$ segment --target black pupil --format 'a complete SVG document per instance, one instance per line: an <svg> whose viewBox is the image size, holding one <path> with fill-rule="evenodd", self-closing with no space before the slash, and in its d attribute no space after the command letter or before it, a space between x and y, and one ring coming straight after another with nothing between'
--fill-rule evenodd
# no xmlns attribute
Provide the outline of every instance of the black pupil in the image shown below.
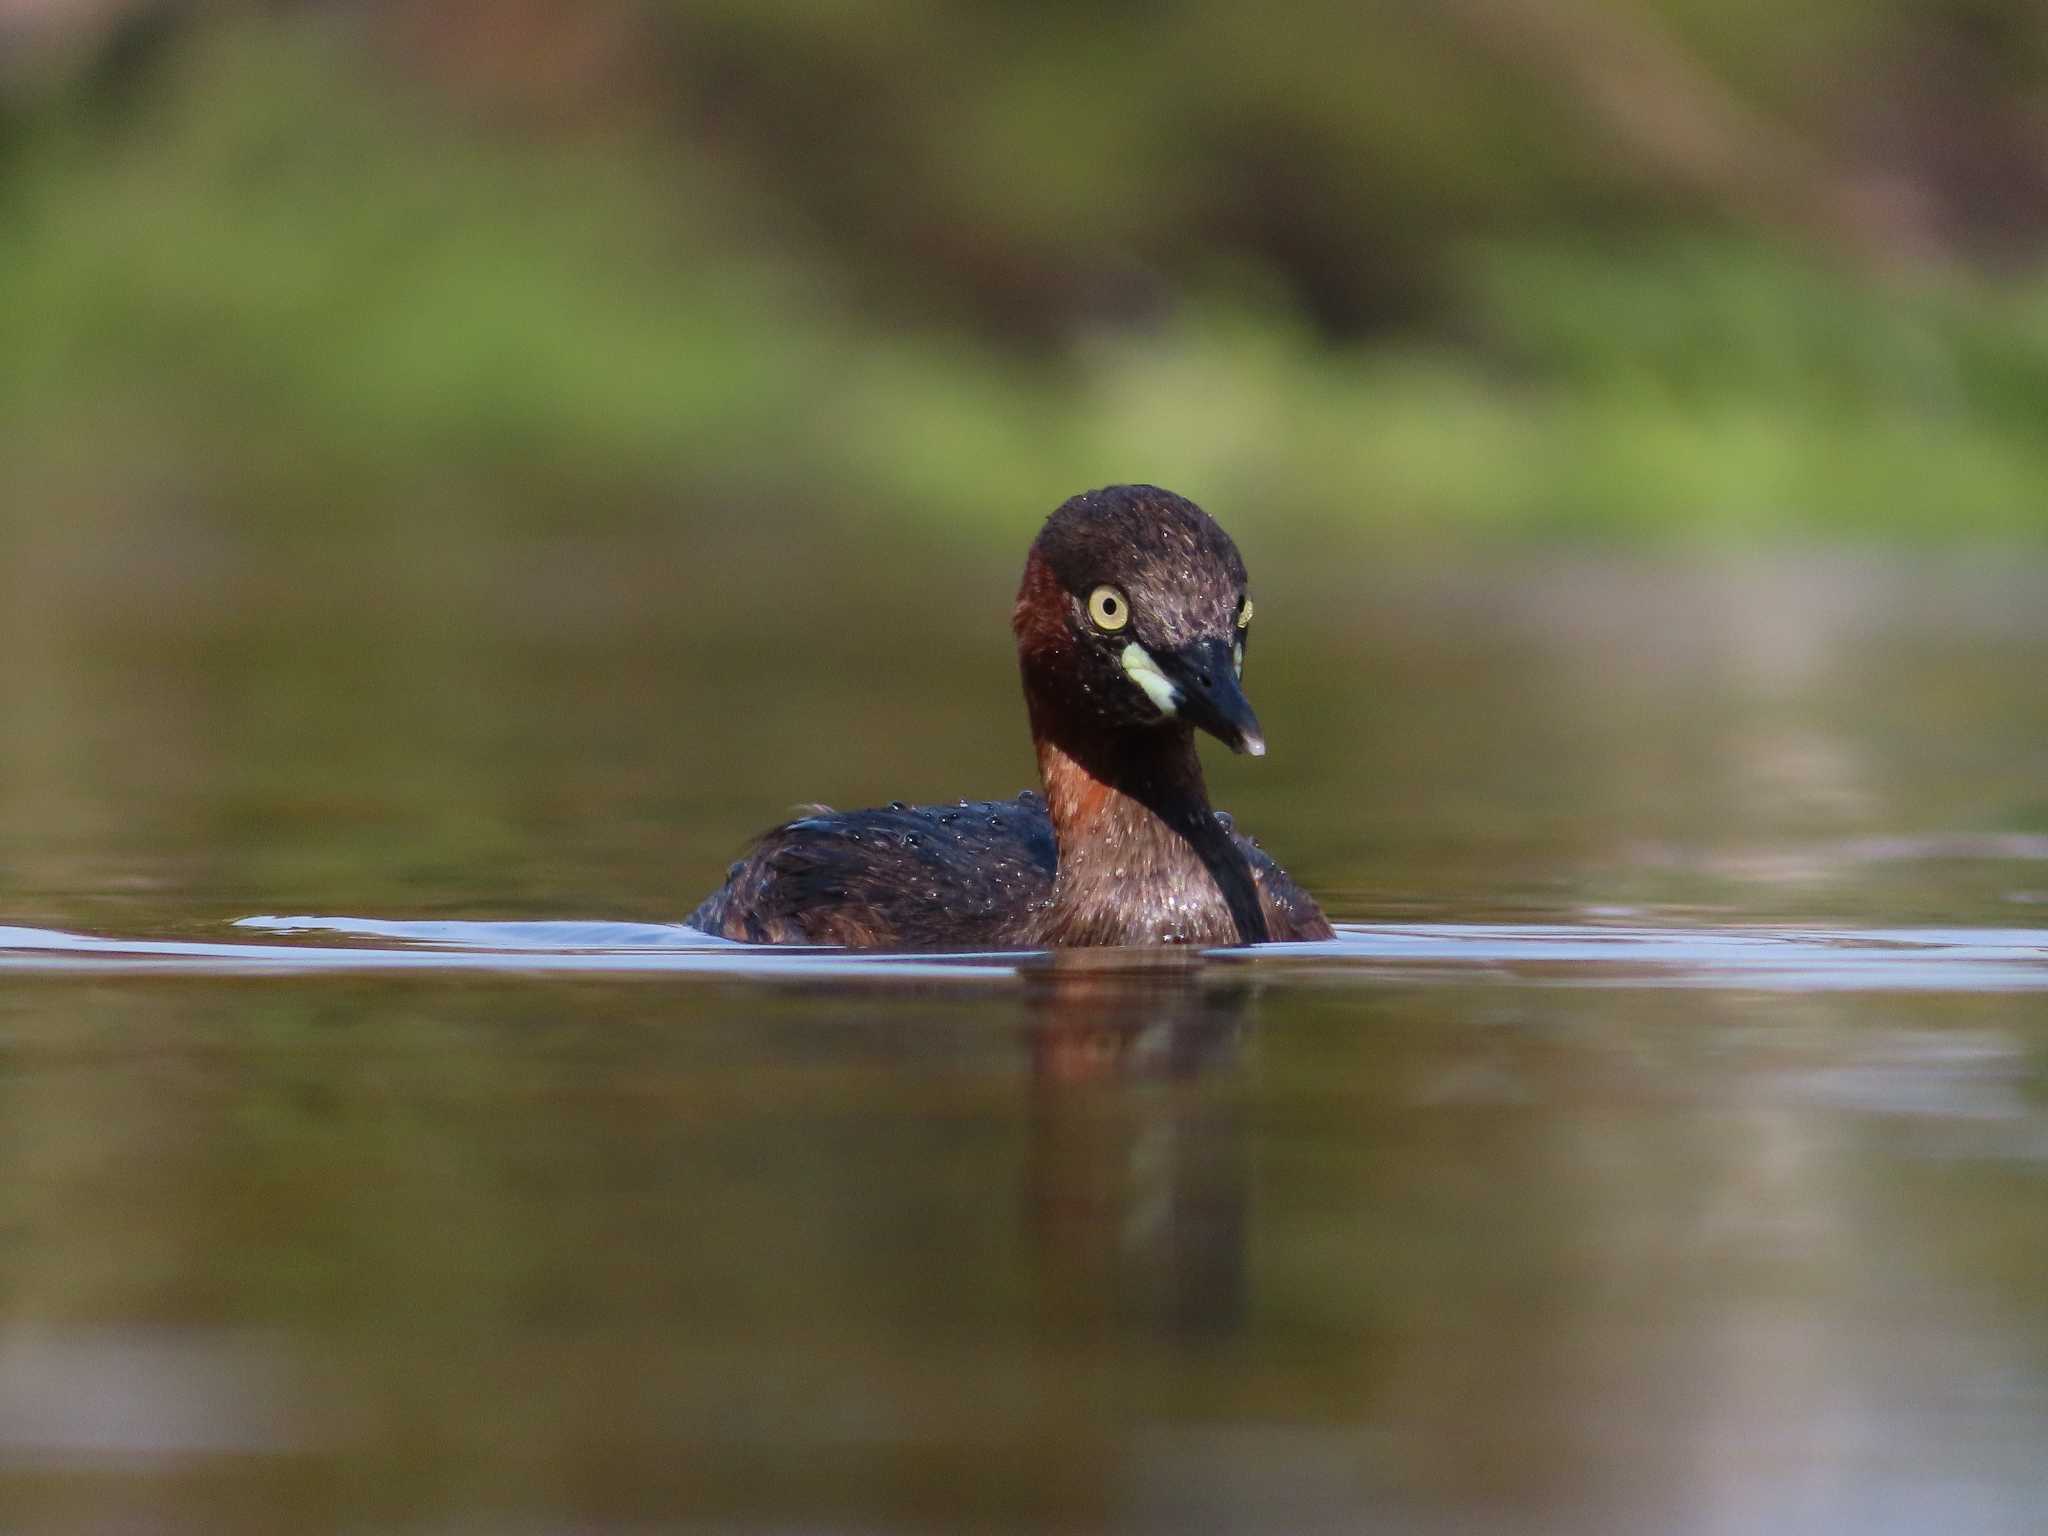
<svg viewBox="0 0 2048 1536"><path fill-rule="evenodd" d="M1115 598L1106 596L1103 600L1103 607L1106 614L1114 616L1118 610L1118 603Z"/></svg>

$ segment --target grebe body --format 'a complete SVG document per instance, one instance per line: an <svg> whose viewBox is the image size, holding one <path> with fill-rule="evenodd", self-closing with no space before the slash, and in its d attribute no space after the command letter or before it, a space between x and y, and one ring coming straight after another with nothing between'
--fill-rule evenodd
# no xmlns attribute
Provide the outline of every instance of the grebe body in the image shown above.
<svg viewBox="0 0 2048 1536"><path fill-rule="evenodd" d="M833 812L822 807L768 831L687 921L704 932L747 942L936 950L1175 944L1213 946L1332 937L1320 907L1259 847L1210 806L1193 737L1199 727L1242 754L1264 755L1264 739L1240 685L1253 611L1243 562L1227 534L1193 502L1153 486L1117 486L1072 498L1051 515L1031 547L1012 617L1042 789L1007 800Z"/></svg>

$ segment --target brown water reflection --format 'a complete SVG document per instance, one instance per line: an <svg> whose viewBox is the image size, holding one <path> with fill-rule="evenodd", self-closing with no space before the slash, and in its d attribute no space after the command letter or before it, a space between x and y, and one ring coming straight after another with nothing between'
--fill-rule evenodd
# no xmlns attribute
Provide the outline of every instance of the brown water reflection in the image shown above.
<svg viewBox="0 0 2048 1536"><path fill-rule="evenodd" d="M2048 586L2039 570L1874 563L1384 570L1356 551L1288 571L1248 540L1266 633L1251 680L1275 755L1212 765L1219 796L1344 917L1409 924L1545 924L1617 961L1535 947L1476 969L1379 953L1205 963L1075 960L1002 975L456 972L148 976L119 969L0 975L0 1527L57 1531L791 1529L1954 1531L2027 1529L2048 1492L2048 1027L2030 990L2048 861ZM773 613L705 549L558 541L381 556L192 541L161 590L114 550L47 531L3 567L0 922L166 939L276 941L225 926L255 912L674 921L752 828L803 798L850 803L1014 791L1028 764L1001 619L1012 559L949 546L847 583L779 556ZM1847 924L2000 934L1999 970L1908 972L1892 941L1828 943ZM1786 971L1724 931L1769 919L1819 930ZM1663 957L1629 959L1622 928L1667 935Z"/></svg>
<svg viewBox="0 0 2048 1536"><path fill-rule="evenodd" d="M99 1529L126 1516L199 1529L313 1527L582 1529L651 1521L762 1528L1034 1525L1147 1529L2018 1529L2045 1491L2037 1451L2048 1408L2048 1127L2042 1026L2026 999L1328 986L1187 963L1136 971L1048 966L1015 990L409 980L14 982L0 996L0 1142L11 1174L0 1197L0 1498L34 1529Z"/></svg>
<svg viewBox="0 0 2048 1536"><path fill-rule="evenodd" d="M1025 994L1034 1096L1026 1195L1034 1247L1039 1257L1044 1324L1060 1336L1106 1334L1134 1325L1170 1338L1223 1339L1242 1333L1248 1323L1248 1189L1241 1108L1233 1098L1197 1092L1191 1085L1203 1072L1232 1069L1253 1009L1254 983L1179 952L1156 954L1061 954L1025 971ZM1112 1096L1090 1088L1156 1084L1152 1093Z"/></svg>

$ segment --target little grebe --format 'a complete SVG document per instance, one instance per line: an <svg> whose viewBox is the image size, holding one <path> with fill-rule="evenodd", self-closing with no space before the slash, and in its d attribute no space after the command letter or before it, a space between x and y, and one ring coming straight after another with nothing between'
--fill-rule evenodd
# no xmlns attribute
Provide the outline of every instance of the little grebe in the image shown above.
<svg viewBox="0 0 2048 1536"><path fill-rule="evenodd" d="M701 931L741 941L930 949L1163 944L1221 945L1332 937L1317 903L1209 803L1192 733L1200 726L1240 753L1263 755L1265 741L1239 685L1252 613L1244 565L1230 537L1193 502L1152 486L1120 486L1073 497L1049 517L1028 556L1012 618L1044 795L1027 791L1013 800L810 814L769 831L687 921Z"/></svg>

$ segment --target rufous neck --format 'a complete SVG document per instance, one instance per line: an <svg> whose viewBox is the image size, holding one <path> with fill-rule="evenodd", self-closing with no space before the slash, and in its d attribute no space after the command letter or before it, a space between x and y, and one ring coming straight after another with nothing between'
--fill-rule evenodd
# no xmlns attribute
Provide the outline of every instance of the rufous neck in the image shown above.
<svg viewBox="0 0 2048 1536"><path fill-rule="evenodd" d="M1189 728L1171 725L1105 739L1085 733L1043 731L1034 717L1035 746L1050 817L1063 851L1101 833L1107 821L1134 827L1147 817L1184 835L1189 827L1212 815L1198 755Z"/></svg>
<svg viewBox="0 0 2048 1536"><path fill-rule="evenodd" d="M1268 937L1262 905L1245 856L1211 810L1191 729L1178 723L1112 732L1054 728L1033 701L1032 723L1044 792L1060 855L1048 930L1055 942L1157 942L1158 933L1120 930L1126 919L1143 926L1156 907L1188 912L1190 900L1213 915L1210 920L1191 919L1190 941L1257 943Z"/></svg>

